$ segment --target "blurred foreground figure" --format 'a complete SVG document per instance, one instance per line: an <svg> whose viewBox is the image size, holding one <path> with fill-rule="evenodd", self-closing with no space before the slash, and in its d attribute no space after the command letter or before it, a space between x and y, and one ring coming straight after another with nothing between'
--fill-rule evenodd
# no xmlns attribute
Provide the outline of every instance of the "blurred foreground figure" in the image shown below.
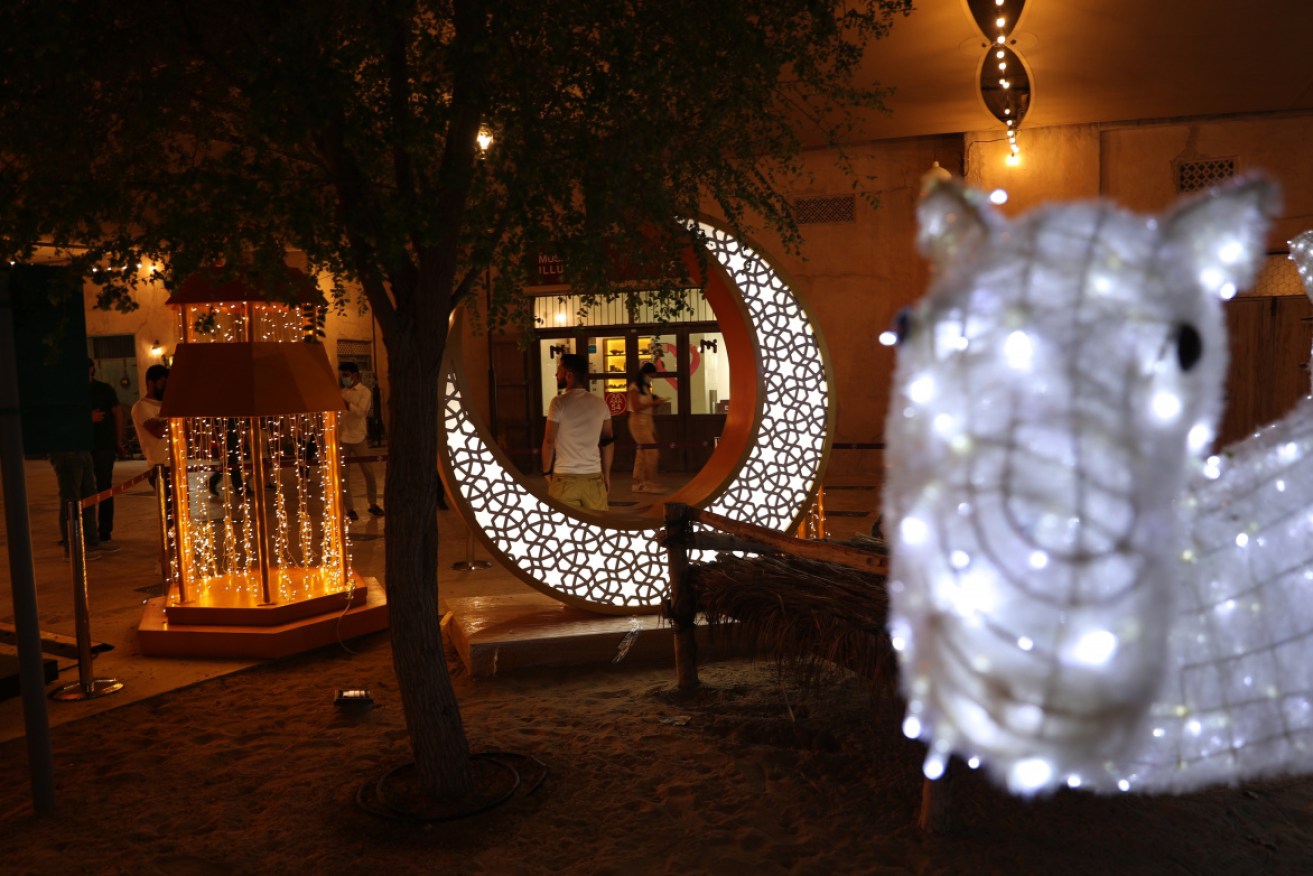
<svg viewBox="0 0 1313 876"><path fill-rule="evenodd" d="M889 472L886 501L892 550L891 635L900 655L908 711L903 731L928 743L926 775L937 778L952 753L988 768L1017 793L1036 793L1062 784L1099 790L1179 791L1271 773L1313 771L1313 488L1313 402L1305 400L1285 419L1215 457L1208 456L1221 412L1228 349L1221 303L1251 282L1264 256L1267 219L1276 209L1277 193L1269 183L1251 178L1189 200L1158 217L1137 216L1100 202L1048 206L1010 223L991 209L982 195L951 182L930 182L920 208L921 246L937 270L931 292L899 325L898 364L886 432Z"/></svg>

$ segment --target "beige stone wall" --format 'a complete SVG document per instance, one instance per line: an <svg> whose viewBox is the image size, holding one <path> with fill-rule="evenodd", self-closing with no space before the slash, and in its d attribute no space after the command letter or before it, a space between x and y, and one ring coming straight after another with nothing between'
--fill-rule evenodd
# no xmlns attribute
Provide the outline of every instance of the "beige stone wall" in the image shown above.
<svg viewBox="0 0 1313 876"><path fill-rule="evenodd" d="M1285 192L1285 205L1269 241L1269 251L1282 252L1288 237L1313 226L1313 171L1303 159L1313 138L1313 114L1025 129L1021 130L1021 164L1006 165L1007 146L1001 130L863 144L848 148L849 157L860 178L857 190L877 197L878 207L857 199L855 222L802 225L803 243L799 252L787 252L779 240L764 234L754 241L812 307L829 348L836 394L836 443L867 443L881 441L894 353L875 340L902 308L916 301L925 291L929 273L915 246L915 209L921 178L935 160L982 189L1005 188L1010 197L1002 212L1013 216L1047 202L1109 196L1137 211L1159 211L1175 199L1175 161L1235 157L1238 171L1263 170L1278 180ZM156 337L171 349L176 336L173 313L163 306L163 294L142 296L142 309L130 315L88 311L88 329L93 334L132 333L138 338L139 370L152 363L147 350ZM838 171L834 154L819 149L804 158L809 175L796 183L790 197L827 197L853 193L852 182ZM466 394L472 407L486 416L487 338L468 320L465 327ZM878 482L883 460L878 452L835 451L829 473L834 480ZM337 337L376 338L370 318L351 306L346 315L330 314L327 340L331 360ZM386 403L386 353L379 337L376 344Z"/></svg>

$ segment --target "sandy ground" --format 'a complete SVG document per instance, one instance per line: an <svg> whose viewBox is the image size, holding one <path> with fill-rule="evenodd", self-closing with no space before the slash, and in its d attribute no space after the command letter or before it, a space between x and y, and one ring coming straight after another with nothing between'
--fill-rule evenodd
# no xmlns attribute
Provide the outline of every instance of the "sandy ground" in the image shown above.
<svg viewBox="0 0 1313 876"><path fill-rule="evenodd" d="M357 791L411 757L385 632L289 659L265 663L164 661L133 655L132 632L153 556L148 529L124 526L122 553L99 561L92 571L98 636L118 644L96 664L128 681L124 694L84 704L51 704L58 810L35 816L17 699L0 703L0 717L21 731L0 738L0 873L206 874L211 873L706 873L1313 874L1313 780L1274 782L1174 798L1098 797L1068 791L1038 802L1009 798L969 771L954 785L953 808L962 829L934 838L917 830L922 747L901 737L899 703L837 670L813 677L742 659L706 664L700 694L680 697L669 662L529 670L475 680L448 654L471 747L535 758L548 772L541 784L474 818L425 824L377 817L357 806ZM44 627L68 633L67 569L54 553L46 472L38 462L29 466ZM443 597L523 586L495 572L452 574L449 561L465 553L459 522L443 514ZM333 705L336 688L371 689L375 707L352 714ZM376 562L381 525L361 523L356 541L361 565ZM125 514L148 513L148 495L124 500Z"/></svg>
<svg viewBox="0 0 1313 876"><path fill-rule="evenodd" d="M358 788L410 757L390 660L390 642L384 632L350 644L249 669L61 726L55 732L59 812L43 817L31 814L27 785L12 774L0 790L0 859L9 873L128 873L140 874L429 872L462 873L1290 873L1313 873L1313 782L1274 783L1176 798L1102 798L1067 792L1037 803L1009 799L969 772L955 784L954 806L965 827L950 837L927 837L916 829L921 747L899 737L897 705L837 671L814 681L741 659L703 667L704 691L688 699L675 694L669 666L633 666L524 672L491 680L472 680L452 666L472 748L533 756L549 770L539 787L471 820L431 824L392 821L364 813L354 802ZM353 716L332 705L335 687L368 686L376 701L373 709ZM24 762L22 739L0 745L0 760L12 767Z"/></svg>

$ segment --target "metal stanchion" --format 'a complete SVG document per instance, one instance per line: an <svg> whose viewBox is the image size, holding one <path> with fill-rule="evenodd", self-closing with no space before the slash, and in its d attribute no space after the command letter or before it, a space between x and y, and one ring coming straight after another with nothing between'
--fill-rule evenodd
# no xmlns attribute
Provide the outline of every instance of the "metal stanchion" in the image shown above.
<svg viewBox="0 0 1313 876"><path fill-rule="evenodd" d="M168 492L170 488L166 466L158 464L153 467L155 476L151 482L155 487L160 543L160 569L166 606L169 589L177 580L180 603L187 601L187 593L184 585L180 578L176 576L169 546L171 529L170 512L171 503L168 498Z"/></svg>
<svg viewBox="0 0 1313 876"><path fill-rule="evenodd" d="M465 560L457 562L452 565L452 569L469 571L480 570L491 568L492 563L485 560L476 560L474 557L474 537L472 531L467 530L467 552Z"/></svg>
<svg viewBox="0 0 1313 876"><path fill-rule="evenodd" d="M70 547L74 576L74 601L79 673L79 680L56 689L50 695L52 699L59 701L77 701L96 698L114 693L122 689L123 684L116 679L92 678L92 657L88 600L88 589L81 502L73 501L67 505L68 525L68 543Z"/></svg>

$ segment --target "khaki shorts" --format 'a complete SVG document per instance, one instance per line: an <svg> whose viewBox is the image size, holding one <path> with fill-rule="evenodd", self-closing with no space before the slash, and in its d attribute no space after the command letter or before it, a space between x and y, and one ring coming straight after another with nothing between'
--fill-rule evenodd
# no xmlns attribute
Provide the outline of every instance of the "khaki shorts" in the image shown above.
<svg viewBox="0 0 1313 876"><path fill-rule="evenodd" d="M609 510L607 491L601 472L593 474L556 474L551 477L548 490L548 496L563 503L586 510L604 512Z"/></svg>

